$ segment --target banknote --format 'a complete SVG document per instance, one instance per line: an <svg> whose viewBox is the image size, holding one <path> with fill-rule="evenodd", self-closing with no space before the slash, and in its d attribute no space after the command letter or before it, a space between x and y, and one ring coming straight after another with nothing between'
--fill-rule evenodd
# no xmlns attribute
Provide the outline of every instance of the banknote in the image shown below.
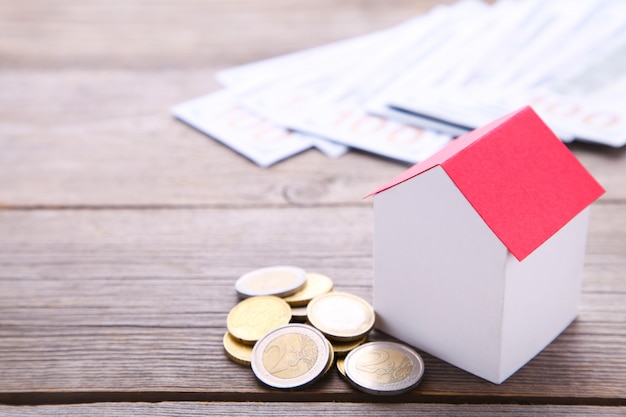
<svg viewBox="0 0 626 417"><path fill-rule="evenodd" d="M183 103L172 110L177 117L229 146L262 166L267 166L313 146L329 156L338 157L352 147L409 163L419 162L444 146L454 138L524 105L531 105L563 141L582 140L618 147L626 144L626 2L619 0L551 0L501 0L492 4L476 0L463 0L433 8L429 12L388 28L352 38L222 70L215 75L225 90Z"/></svg>
<svg viewBox="0 0 626 417"><path fill-rule="evenodd" d="M623 41L605 55L570 76L552 84L530 92L527 101L549 122L560 127L569 129L577 139L594 142L598 142L615 147L626 146L626 36Z"/></svg>
<svg viewBox="0 0 626 417"><path fill-rule="evenodd" d="M380 38L387 36L387 30L381 30L375 32L291 53L220 70L216 74L216 80L226 88L238 94L248 93L257 89L298 74L307 73L322 63L335 63L349 53L353 53L360 50Z"/></svg>
<svg viewBox="0 0 626 417"><path fill-rule="evenodd" d="M473 129L521 106L530 104L565 142L576 139L616 146L624 146L624 111L626 104L622 78L624 50L619 48L626 34L626 3L613 0L598 1L584 0L579 2L530 0L525 2L500 1L480 15L462 31L442 44L440 51L413 68L371 100L368 107L373 112L417 125L436 127L455 135ZM594 79L603 79L603 85L582 91L579 87ZM428 74L429 68L444 68L436 78ZM464 38L470 40L465 48L460 48Z"/></svg>
<svg viewBox="0 0 626 417"><path fill-rule="evenodd" d="M426 51L430 46L420 44L419 40L441 27L447 15L443 11L446 7L441 7L422 17L416 18L373 36L362 38L358 46L345 49L333 59L319 55L320 60L307 71L295 73L280 80L246 92L239 92L240 102L244 106L276 123L294 130L318 136L391 158L407 162L417 162L427 157L450 141L451 136L369 114L364 105L371 95L383 88L420 58L414 53L411 57L405 52L422 47ZM481 6L480 2L462 2Z"/></svg>
<svg viewBox="0 0 626 417"><path fill-rule="evenodd" d="M267 167L279 161L311 148L314 144L312 139L271 123L240 106L232 93L226 90L222 90L176 105L172 110L173 115L184 122L219 141L262 167Z"/></svg>

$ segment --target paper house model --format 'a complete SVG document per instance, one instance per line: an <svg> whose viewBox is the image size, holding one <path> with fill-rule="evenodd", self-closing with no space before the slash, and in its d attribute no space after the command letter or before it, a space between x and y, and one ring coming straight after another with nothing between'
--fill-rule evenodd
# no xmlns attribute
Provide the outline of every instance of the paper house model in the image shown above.
<svg viewBox="0 0 626 417"><path fill-rule="evenodd" d="M494 383L501 383L541 351L576 318L581 287L589 210L589 205L605 191L529 106L458 138L428 159L415 165L370 195L374 195L374 306L377 313L377 328L458 367Z"/></svg>

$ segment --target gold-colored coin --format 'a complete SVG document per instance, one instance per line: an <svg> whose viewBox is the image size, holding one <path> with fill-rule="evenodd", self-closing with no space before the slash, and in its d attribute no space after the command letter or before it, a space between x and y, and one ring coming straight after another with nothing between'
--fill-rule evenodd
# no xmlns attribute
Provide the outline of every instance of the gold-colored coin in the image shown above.
<svg viewBox="0 0 626 417"><path fill-rule="evenodd" d="M375 322L375 314L371 305L358 296L342 292L332 292L316 297L310 301L307 307L307 314L309 322L332 341L345 342L361 339L371 331Z"/></svg>
<svg viewBox="0 0 626 417"><path fill-rule="evenodd" d="M306 275L307 279L303 287L299 291L292 295L285 297L285 301L293 307L306 306L310 300L317 296L330 292L333 288L333 280L327 276L317 273L307 273Z"/></svg>
<svg viewBox="0 0 626 417"><path fill-rule="evenodd" d="M253 346L242 343L236 339L228 332L225 332L223 339L223 345L227 356L233 361L241 365L250 366L251 361Z"/></svg>
<svg viewBox="0 0 626 417"><path fill-rule="evenodd" d="M235 283L235 289L241 298L256 296L272 295L280 297L286 297L300 290L305 284L307 278L304 270L300 268L291 266L274 266L259 269L249 272L241 276Z"/></svg>
<svg viewBox="0 0 626 417"><path fill-rule="evenodd" d="M273 296L258 296L245 299L237 304L230 312L227 317L227 328L229 333L234 337L240 341L247 344L253 344L271 330L286 324L291 320L291 308L285 301L280 298Z"/></svg>
<svg viewBox="0 0 626 417"><path fill-rule="evenodd" d="M347 379L346 375L345 364L345 357L338 357L336 361L336 366L339 373L342 378Z"/></svg>
<svg viewBox="0 0 626 417"><path fill-rule="evenodd" d="M262 382L271 387L283 389L299 388L312 383L321 378L331 362L331 349L327 339L317 330L310 326L302 324L289 324L273 330L268 333L257 342L253 349L251 367L256 377Z"/></svg>
<svg viewBox="0 0 626 417"><path fill-rule="evenodd" d="M291 309L292 313L292 317L291 322L303 323L306 322L307 318L307 310L306 306L296 307L291 306Z"/></svg>
<svg viewBox="0 0 626 417"><path fill-rule="evenodd" d="M368 336L367 335L362 338L352 341L344 342L332 341L331 344L332 345L334 354L338 356L344 356L357 347L366 342Z"/></svg>
<svg viewBox="0 0 626 417"><path fill-rule="evenodd" d="M330 369L331 369L335 359L335 355L333 349L333 347L331 343L328 339L325 340L327 341L329 348L330 351L329 356L329 360L327 366L324 371L322 375L326 375Z"/></svg>

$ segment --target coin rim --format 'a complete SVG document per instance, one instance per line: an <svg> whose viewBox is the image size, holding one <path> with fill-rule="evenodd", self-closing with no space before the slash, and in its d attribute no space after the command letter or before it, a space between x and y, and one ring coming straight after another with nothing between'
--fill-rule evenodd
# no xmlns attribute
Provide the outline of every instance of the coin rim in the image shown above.
<svg viewBox="0 0 626 417"><path fill-rule="evenodd" d="M299 290L293 294L284 297L290 306L295 307L304 307L314 298L318 296L326 294L333 290L334 286L334 283L332 279L326 275L314 272L307 272L306 275L307 278L304 286ZM302 293L306 291L309 284L309 279L318 279L318 277L321 277L324 285L330 282L330 287L326 290L322 292L317 291L312 294L303 294L306 296L302 298ZM315 277L317 278L310 278Z"/></svg>
<svg viewBox="0 0 626 417"><path fill-rule="evenodd" d="M375 341L366 343L356 348L347 355L345 359L345 365L346 377L349 382L358 389L369 394L384 396L389 395L397 395L405 393L415 388L422 380L425 370L425 365L421 355L411 348L403 344L389 341ZM411 384L401 384L401 381L396 382L389 384L373 382L369 380L361 378L358 373L353 368L356 362L355 358L359 356L364 350L368 350L375 346L382 346L380 345L400 350L405 353L410 360L419 368L416 373L412 372L408 377L402 380L403 381L409 379ZM401 389L393 389L389 387L401 385Z"/></svg>
<svg viewBox="0 0 626 417"><path fill-rule="evenodd" d="M291 306L292 314L291 322L295 323L305 323L307 320L307 315L306 306ZM297 313L301 313L304 312L304 314L299 314Z"/></svg>
<svg viewBox="0 0 626 417"><path fill-rule="evenodd" d="M367 341L369 335L366 335L361 338L349 341L331 341L335 355L339 356L344 357L350 352Z"/></svg>
<svg viewBox="0 0 626 417"><path fill-rule="evenodd" d="M306 271L299 267L287 265L275 265L277 266L272 266L260 268L250 271L240 276L235 283L235 289L240 298L249 298L255 296L270 296L285 297L294 294L302 288L306 282ZM270 272L273 270L284 270L286 269L291 270L297 278L294 285L284 286L273 292L261 292L245 291L245 283L251 279L256 275Z"/></svg>
<svg viewBox="0 0 626 417"><path fill-rule="evenodd" d="M330 345L328 341L320 331L308 325L296 323L292 323L272 330L260 339L255 345L253 349L251 367L254 374L261 382L270 387L280 389L298 389L312 384L322 378L329 367L329 363L332 359ZM296 328L300 328L318 338L320 343L316 345L318 349L318 355L315 363L310 370L297 378L290 378L288 379L275 377L265 369L262 363L262 353L276 333L287 331ZM293 381L299 378L304 380L293 385ZM309 375L306 379L302 377Z"/></svg>
<svg viewBox="0 0 626 417"><path fill-rule="evenodd" d="M252 351L253 347L252 345L246 344L238 341L230 332L226 331L223 337L223 344L224 350L228 358L234 362L238 364L247 366L251 366ZM237 355L235 351L232 348L233 347L240 348L235 344L239 344L241 348L250 350L250 355L243 356L244 355Z"/></svg>
<svg viewBox="0 0 626 417"><path fill-rule="evenodd" d="M324 337L329 346L330 351L329 356L329 358L326 369L324 371L322 377L326 375L330 370L335 361L336 356L332 347L332 345L330 341L325 337Z"/></svg>
<svg viewBox="0 0 626 417"><path fill-rule="evenodd" d="M347 380L347 377L345 371L345 357L337 357L336 361L335 362L337 370L340 376L345 380Z"/></svg>

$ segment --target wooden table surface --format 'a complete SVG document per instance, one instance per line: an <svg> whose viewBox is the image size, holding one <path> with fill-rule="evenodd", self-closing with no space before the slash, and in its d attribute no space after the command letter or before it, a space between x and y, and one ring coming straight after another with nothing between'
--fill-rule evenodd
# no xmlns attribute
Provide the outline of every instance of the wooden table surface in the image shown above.
<svg viewBox="0 0 626 417"><path fill-rule="evenodd" d="M265 265L292 264L333 277L336 287L372 300L372 204L360 197L406 168L403 164L355 151L333 161L313 149L265 170L170 117L172 105L217 90L216 70L388 27L432 8L438 1L418 0L232 0L114 0L95 2L80 0L3 0L0 4L0 415L304 415L531 415L626 415L626 150L574 143L569 147L608 191L592 208L580 316L555 342L502 385L493 385L424 353L427 370L423 383L407 395L383 399L355 391L333 371L315 386L291 393L262 387L249 370L228 360L221 349L227 314L237 301L233 283L242 273Z"/></svg>

